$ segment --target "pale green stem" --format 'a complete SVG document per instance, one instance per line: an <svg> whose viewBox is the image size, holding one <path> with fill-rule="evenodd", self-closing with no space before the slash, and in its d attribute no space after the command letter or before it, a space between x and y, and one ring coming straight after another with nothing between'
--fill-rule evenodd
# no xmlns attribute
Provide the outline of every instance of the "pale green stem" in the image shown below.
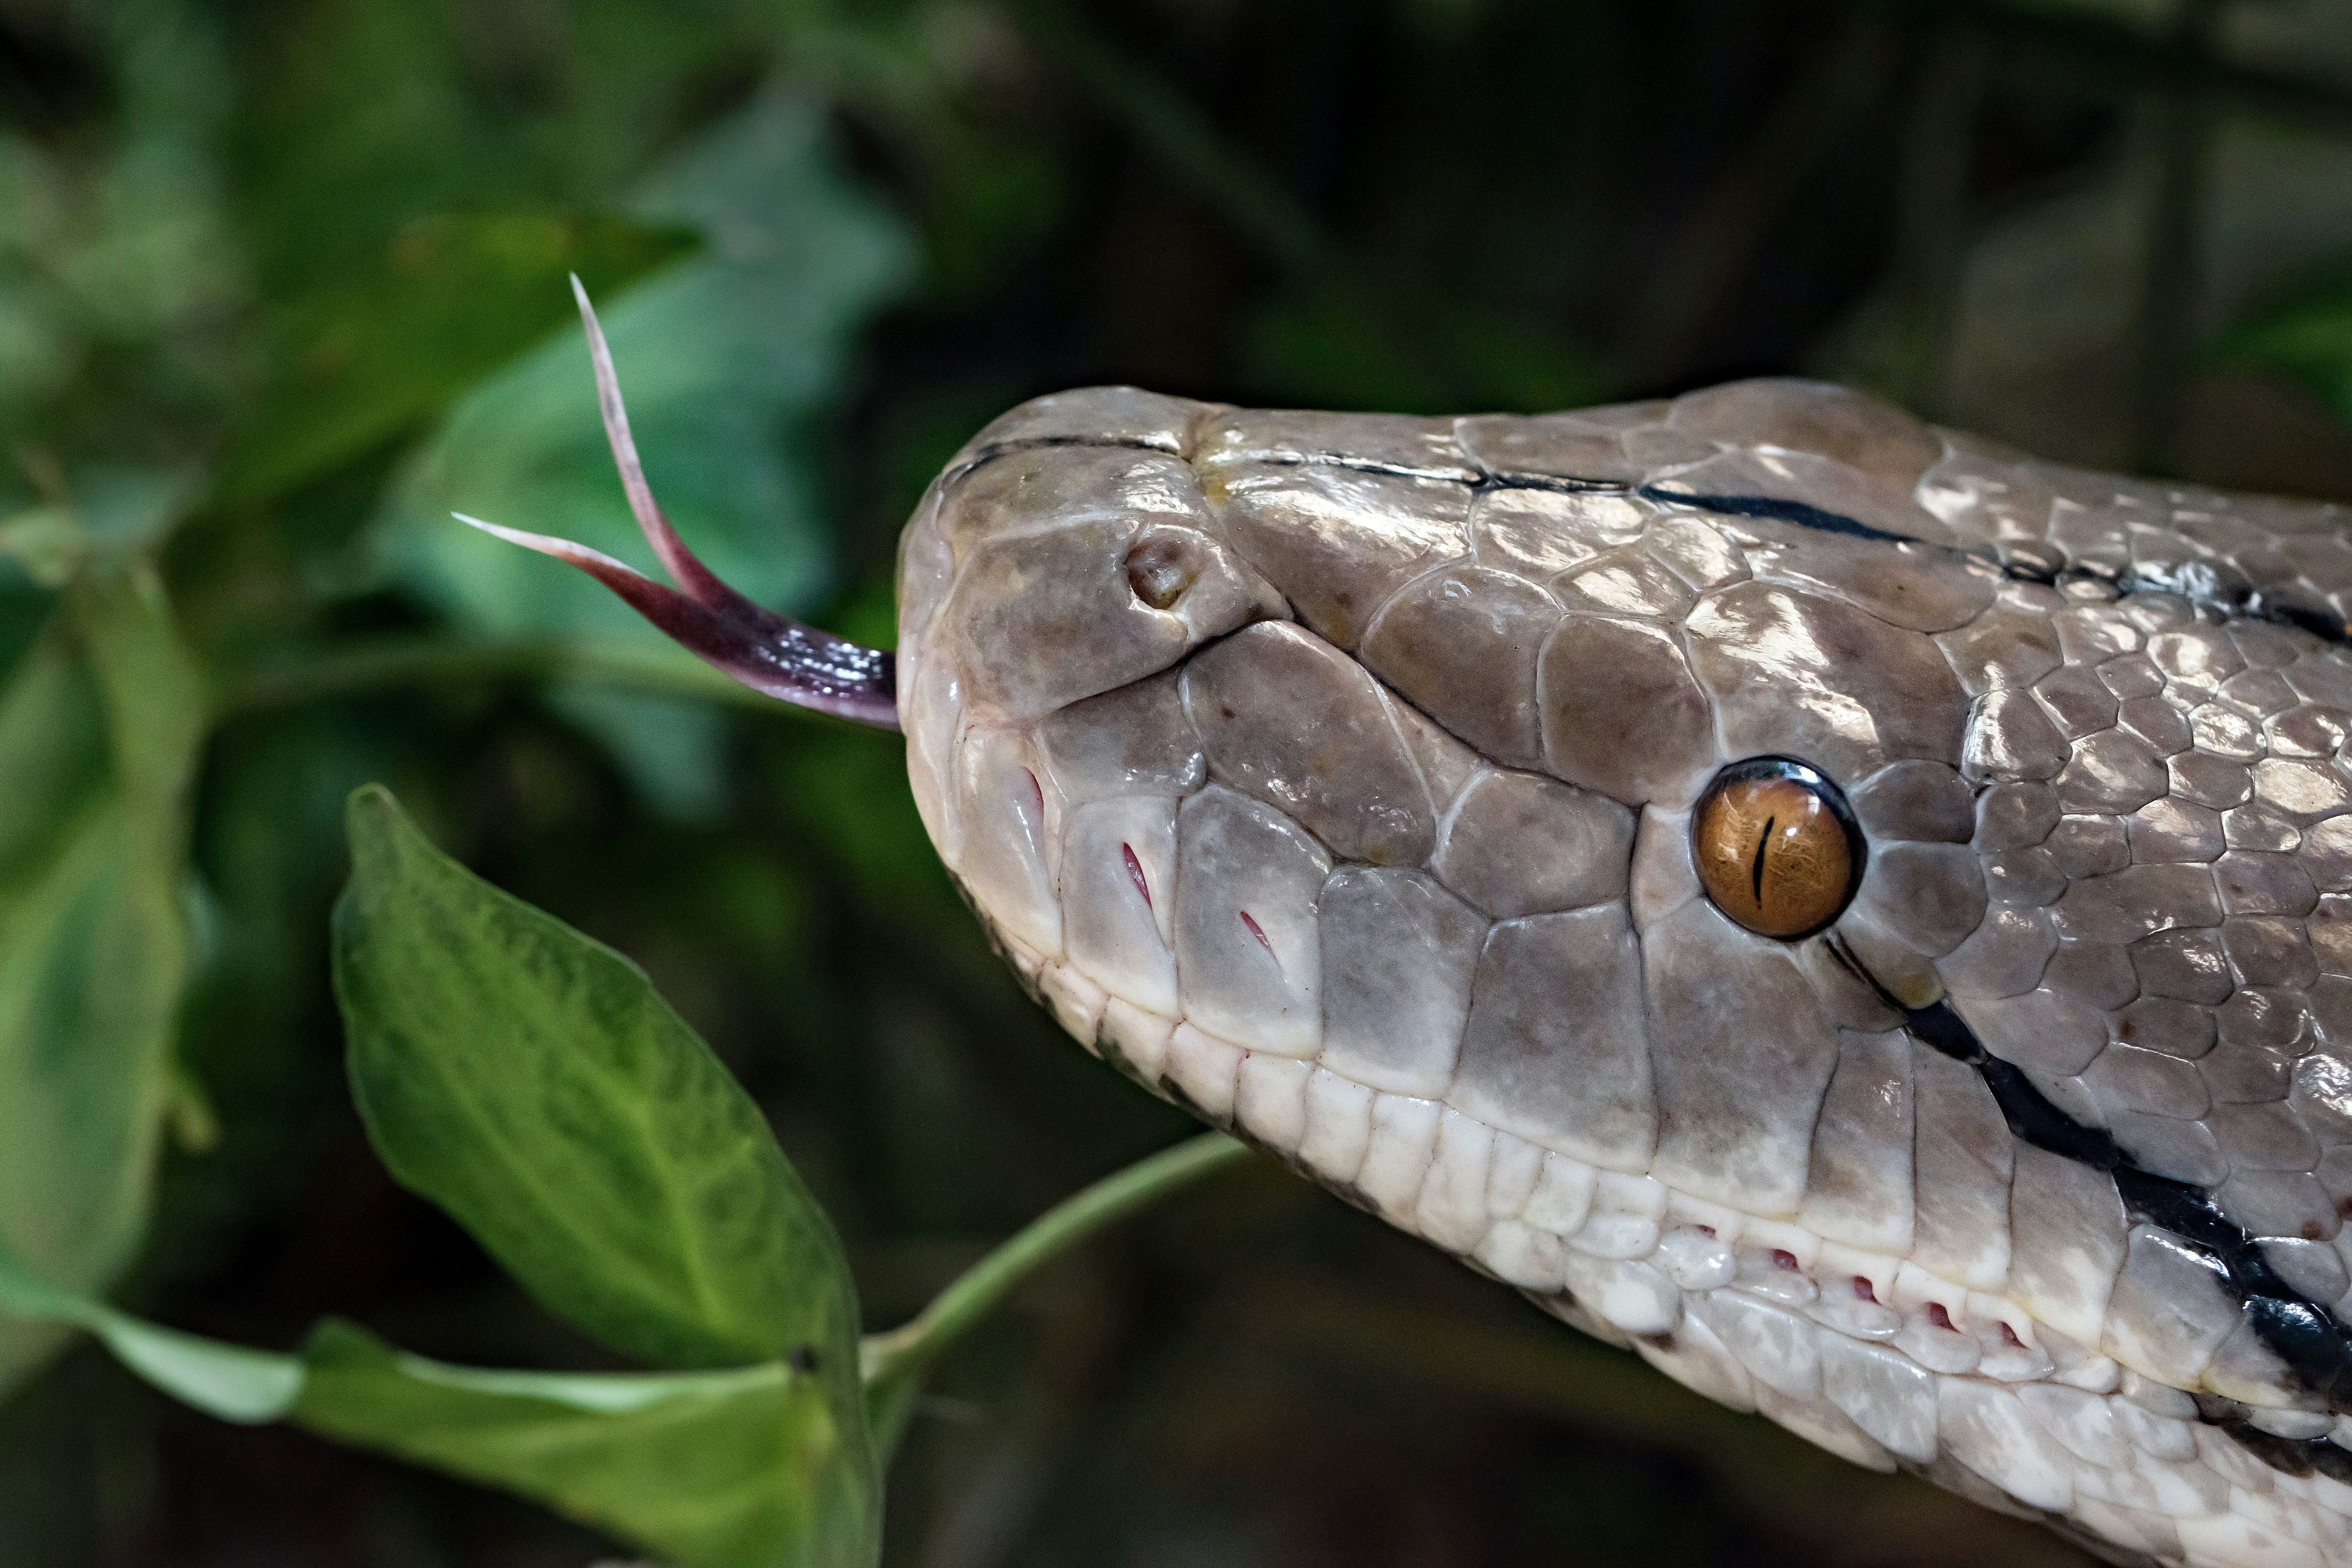
<svg viewBox="0 0 2352 1568"><path fill-rule="evenodd" d="M1221 1132L1196 1136L1102 1179L1053 1207L997 1247L939 1293L919 1315L898 1329L866 1337L862 1347L862 1372L869 1390L916 1373L981 1321L1041 1267L1143 1207L1247 1156L1247 1147Z"/></svg>

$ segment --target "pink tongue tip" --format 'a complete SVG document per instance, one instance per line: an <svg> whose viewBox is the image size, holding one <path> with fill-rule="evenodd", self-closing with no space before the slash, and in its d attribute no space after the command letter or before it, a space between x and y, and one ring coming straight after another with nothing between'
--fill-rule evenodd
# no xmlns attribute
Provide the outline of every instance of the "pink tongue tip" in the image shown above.
<svg viewBox="0 0 2352 1568"><path fill-rule="evenodd" d="M686 547L654 500L637 456L607 343L583 288L575 275L571 280L588 338L604 426L632 510L645 536L677 588L657 582L609 556L570 541L509 529L456 513L457 520L497 537L566 562L605 584L664 633L730 678L767 696L877 728L897 730L895 656L887 650L866 647L768 610L729 587Z"/></svg>

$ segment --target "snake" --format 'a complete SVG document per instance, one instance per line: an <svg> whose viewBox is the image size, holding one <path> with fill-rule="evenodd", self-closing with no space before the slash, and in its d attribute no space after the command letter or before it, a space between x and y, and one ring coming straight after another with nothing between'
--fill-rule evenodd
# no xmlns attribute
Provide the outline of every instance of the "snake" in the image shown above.
<svg viewBox="0 0 2352 1568"><path fill-rule="evenodd" d="M583 294L603 414L631 504L676 587L568 541L479 525L586 569L710 665L772 696L903 733L911 793L940 858L1029 994L1105 1064L1691 1388L1873 1469L1911 1471L1994 1510L2042 1521L2110 1562L2244 1568L2352 1565L2352 537L2338 509L2050 463L1822 382L1772 378L1574 413L1448 417L1257 410L1107 386L1033 399L973 435L925 491L899 541L896 652L864 647L753 605L695 561L647 489L609 356Z"/></svg>

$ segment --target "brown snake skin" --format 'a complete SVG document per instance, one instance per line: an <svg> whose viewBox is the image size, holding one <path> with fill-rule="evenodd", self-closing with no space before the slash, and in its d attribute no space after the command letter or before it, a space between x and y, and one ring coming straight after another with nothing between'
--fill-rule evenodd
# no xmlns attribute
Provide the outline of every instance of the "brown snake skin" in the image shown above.
<svg viewBox="0 0 2352 1568"><path fill-rule="evenodd" d="M915 792L936 845L1011 963L1073 1034L1122 1070L1711 1396L1765 1415L1864 1465L1911 1468L1992 1506L2044 1517L2118 1560L2216 1564L2352 1563L2346 1207L2352 1207L2352 544L2332 508L2128 480L2038 462L1819 384L1751 381L1660 402L1544 416L1439 419L1234 410L1113 387L1035 400L983 429L934 484L902 542L899 703ZM1808 763L1842 793L1868 850L1858 891L1828 930L1791 943L1741 929L1696 885L1690 812L1720 768L1759 756Z"/></svg>
<svg viewBox="0 0 2352 1568"><path fill-rule="evenodd" d="M1032 994L1104 1060L1688 1385L1871 1468L1913 1469L1990 1507L2044 1520L2113 1561L2238 1568L2352 1568L2352 542L2336 508L2143 482L2039 462L1826 384L1768 380L1576 414L1444 419L1242 410L1111 387L1035 399L983 428L930 487L901 541L898 662L744 601L695 562L652 502L585 295L604 416L633 508L677 589L564 541L489 530L582 565L721 670L782 699L905 731L912 790L940 857Z"/></svg>

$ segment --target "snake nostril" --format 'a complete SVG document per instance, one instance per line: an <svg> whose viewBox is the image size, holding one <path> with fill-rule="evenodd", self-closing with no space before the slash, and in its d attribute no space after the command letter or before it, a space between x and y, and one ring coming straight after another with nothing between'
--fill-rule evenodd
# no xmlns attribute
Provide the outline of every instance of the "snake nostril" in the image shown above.
<svg viewBox="0 0 2352 1568"><path fill-rule="evenodd" d="M1139 600L1157 610L1168 610L1192 587L1199 573L1183 544L1176 539L1150 537L1136 544L1128 553L1124 563L1131 590Z"/></svg>

